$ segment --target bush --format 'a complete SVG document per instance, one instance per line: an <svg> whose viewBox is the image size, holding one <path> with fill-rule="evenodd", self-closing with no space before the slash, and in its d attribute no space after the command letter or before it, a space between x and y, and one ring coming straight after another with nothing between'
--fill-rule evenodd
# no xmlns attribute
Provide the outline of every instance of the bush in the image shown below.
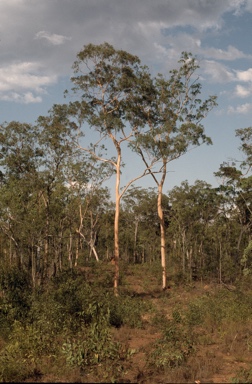
<svg viewBox="0 0 252 384"><path fill-rule="evenodd" d="M38 360L44 350L46 344L49 345L49 343L45 343L45 335L40 333L31 326L25 327L19 322L15 321L13 325L13 329L9 339L9 343L0 351L0 380L5 382L8 381L21 381L33 375L36 370Z"/></svg>
<svg viewBox="0 0 252 384"><path fill-rule="evenodd" d="M114 359L118 354L118 345L112 342L109 331L109 320L110 312L106 302L99 302L93 297L88 306L83 313L83 316L90 319L88 324L83 324L81 331L72 337L69 337L63 345L62 350L68 364L80 366L80 367L98 364L108 358Z"/></svg>
<svg viewBox="0 0 252 384"><path fill-rule="evenodd" d="M202 309L202 304L200 301L199 303L195 302L196 303L189 303L189 307L186 313L186 318L187 324L191 327L202 324L204 320L204 315L205 315L203 307Z"/></svg>
<svg viewBox="0 0 252 384"><path fill-rule="evenodd" d="M0 271L0 288L3 292L3 296L0 310L4 310L6 315L11 322L15 320L25 320L29 312L30 307L31 303L32 287L31 280L27 272L22 269L18 269L17 267L5 267L1 266Z"/></svg>
<svg viewBox="0 0 252 384"><path fill-rule="evenodd" d="M186 325L181 322L181 318L179 321L170 320L166 322L163 332L162 338L153 344L153 350L149 353L148 358L148 364L150 367L154 367L164 372L167 368L174 368L179 366L186 361L189 355L194 351L193 340L193 335L190 329L185 326Z"/></svg>
<svg viewBox="0 0 252 384"><path fill-rule="evenodd" d="M140 328L143 326L142 317L142 313L148 311L149 307L142 299L136 298L126 297L128 296L122 297L113 297L115 296L109 298L110 320L110 324L115 327L119 328L123 325L127 325L133 328Z"/></svg>

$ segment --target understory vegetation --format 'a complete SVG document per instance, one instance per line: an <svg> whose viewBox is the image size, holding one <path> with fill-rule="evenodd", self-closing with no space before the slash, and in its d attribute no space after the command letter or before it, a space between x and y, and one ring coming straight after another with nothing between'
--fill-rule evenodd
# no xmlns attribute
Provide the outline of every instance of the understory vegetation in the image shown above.
<svg viewBox="0 0 252 384"><path fill-rule="evenodd" d="M88 280L83 271L69 270L64 271L42 288L34 290L28 276L19 272L16 268L5 270L2 265L0 312L0 381L5 382L35 381L46 382L140 382L144 383L191 382L197 380L219 382L250 383L252 378L252 362L251 358L252 340L252 294L249 288L252 279L248 278L236 282L236 286L215 284L204 285L200 282L190 283L179 282L176 276L170 276L171 288L164 291L159 290L160 279L156 274L157 265L135 266L122 265L124 276L119 297L114 296L112 286L107 282L106 274L111 272L111 265L104 263L92 265ZM98 276L100 283L96 283Z"/></svg>

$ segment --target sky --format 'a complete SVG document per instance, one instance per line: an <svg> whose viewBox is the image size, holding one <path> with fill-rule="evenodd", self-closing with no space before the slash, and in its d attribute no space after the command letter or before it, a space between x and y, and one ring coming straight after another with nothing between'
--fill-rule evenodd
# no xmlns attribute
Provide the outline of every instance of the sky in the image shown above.
<svg viewBox="0 0 252 384"><path fill-rule="evenodd" d="M176 68L182 51L190 52L197 57L200 67L198 72L202 87L202 99L215 94L218 98L218 105L203 122L206 134L211 137L214 145L197 148L169 164L164 193L185 180L192 184L198 179L205 181L213 186L219 185L213 173L218 171L220 164L231 159L242 159L242 154L238 149L240 142L235 136L235 129L251 127L252 103L252 0L38 0L0 0L0 123L14 121L34 123L39 115L46 115L53 104L67 102L63 97L64 90L71 88L72 65L78 52L87 44L111 43L116 49L121 49L138 56L154 75L159 72L168 77L170 69ZM127 165L123 171L122 184L127 183L141 168L138 162L127 150L123 159ZM149 176L136 184L145 188L154 184ZM113 179L110 186L113 190Z"/></svg>

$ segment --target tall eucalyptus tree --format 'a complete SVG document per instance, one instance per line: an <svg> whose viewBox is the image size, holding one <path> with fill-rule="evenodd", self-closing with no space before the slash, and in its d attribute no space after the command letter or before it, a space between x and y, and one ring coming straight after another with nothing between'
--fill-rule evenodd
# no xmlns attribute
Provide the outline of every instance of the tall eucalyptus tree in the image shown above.
<svg viewBox="0 0 252 384"><path fill-rule="evenodd" d="M122 189L120 182L122 167L123 146L128 143L144 124L143 121L145 114L142 107L146 93L150 93L152 89L152 82L146 67L142 67L139 58L121 50L117 50L107 43L99 45L88 44L78 54L73 67L75 75L72 79L74 85L73 90L79 98L77 101L70 103L70 111L77 119L81 133L87 134L86 123L97 135L97 141L87 146L79 140L79 147L90 154L91 158L105 163L112 167L116 175L115 190L114 244L114 260L115 264L114 291L118 295L119 267L119 224L120 202L123 195L133 181L145 175L147 171L143 171L140 175L133 179ZM105 146L108 142L112 143L113 155L106 155Z"/></svg>
<svg viewBox="0 0 252 384"><path fill-rule="evenodd" d="M216 104L216 96L211 96L207 99L203 101L199 98L201 91L201 85L195 71L199 68L196 58L189 53L183 52L179 61L180 68L171 71L168 79L160 74L154 79L154 86L155 92L148 95L149 99L145 109L148 115L146 128L135 135L135 141L132 148L138 153L156 184L158 190L157 207L160 224L161 239L162 288L166 289L166 252L165 231L164 214L162 204L162 197L164 184L168 170L168 163L177 159L192 149L204 143L211 144L211 139L205 135L202 121L208 114Z"/></svg>

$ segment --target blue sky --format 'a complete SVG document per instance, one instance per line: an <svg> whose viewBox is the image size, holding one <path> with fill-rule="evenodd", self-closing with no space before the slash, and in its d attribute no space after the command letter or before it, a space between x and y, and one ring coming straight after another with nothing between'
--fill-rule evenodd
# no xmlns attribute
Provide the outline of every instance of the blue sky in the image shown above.
<svg viewBox="0 0 252 384"><path fill-rule="evenodd" d="M154 74L158 71L168 75L170 69L175 68L182 51L189 51L198 57L200 66L199 75L203 86L202 97L214 94L218 96L218 106L203 122L207 133L213 140L213 146L203 146L192 151L176 161L170 163L165 187L165 191L187 179L191 184L197 179L204 180L214 186L218 185L212 173L217 171L221 163L232 158L242 158L238 150L239 142L235 137L235 129L251 126L252 104L252 44L251 40L252 22L252 0L85 0L0 0L0 122L15 120L33 123L39 115L46 115L52 104L66 102L63 98L63 91L71 86L69 79L72 73L71 67L77 53L88 43L100 44L106 41L118 48L123 49L140 57L143 64L147 64ZM126 150L124 160L127 166L123 172L122 182L126 183L140 170L141 166ZM136 184L145 187L154 185L149 177Z"/></svg>

